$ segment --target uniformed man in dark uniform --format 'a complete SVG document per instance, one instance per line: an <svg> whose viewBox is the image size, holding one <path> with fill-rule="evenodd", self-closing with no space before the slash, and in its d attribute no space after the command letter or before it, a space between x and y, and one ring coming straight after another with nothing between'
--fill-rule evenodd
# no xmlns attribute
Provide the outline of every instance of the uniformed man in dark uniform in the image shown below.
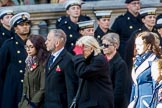
<svg viewBox="0 0 162 108"><path fill-rule="evenodd" d="M79 26L79 31L81 35L82 36L94 36L94 24L95 20L90 20L86 21L82 21L77 23Z"/></svg>
<svg viewBox="0 0 162 108"><path fill-rule="evenodd" d="M13 10L2 10L0 13L0 20L1 24L0 29L0 48L2 46L3 42L7 39L11 38L12 34L11 33L11 28L9 24L9 21L12 17L14 13L13 14Z"/></svg>
<svg viewBox="0 0 162 108"><path fill-rule="evenodd" d="M113 31L109 29L110 23L111 13L112 11L107 10L103 10L101 11L96 11L94 12L97 19L98 26L96 30L95 29L95 34L94 35L96 39L97 39L100 44L101 44L101 39L104 35L108 33L113 32Z"/></svg>
<svg viewBox="0 0 162 108"><path fill-rule="evenodd" d="M119 52L123 59L124 57L126 52L125 51L126 42L127 42L133 32L138 29L142 26L142 23L139 15L139 11L141 6L140 4L140 0L126 0L125 3L126 3L127 11L124 15L119 15L121 16L117 17L112 25L111 29L117 33L118 33L120 37L120 41Z"/></svg>
<svg viewBox="0 0 162 108"><path fill-rule="evenodd" d="M82 16L81 13L81 6L82 2L79 0L67 0L65 3L65 5L67 16L63 16L57 20L56 24L56 28L61 29L66 33L67 37L67 41L65 47L70 53L74 54L73 49L76 41L80 36L79 32L79 28L77 24L77 22L88 20L90 20L90 18L86 16Z"/></svg>
<svg viewBox="0 0 162 108"><path fill-rule="evenodd" d="M2 88L0 89L2 93L2 99L1 108L18 108L18 104L21 98L22 94L22 89L24 76L25 68L25 60L27 56L26 51L24 47L26 41L30 31L30 24L29 17L30 19L30 14L26 12L22 12L15 15L11 18L10 22L9 22L11 27L13 28L15 32L12 39L9 39L4 42L0 50L0 83L3 84L3 88ZM3 92L2 90L3 89Z"/></svg>

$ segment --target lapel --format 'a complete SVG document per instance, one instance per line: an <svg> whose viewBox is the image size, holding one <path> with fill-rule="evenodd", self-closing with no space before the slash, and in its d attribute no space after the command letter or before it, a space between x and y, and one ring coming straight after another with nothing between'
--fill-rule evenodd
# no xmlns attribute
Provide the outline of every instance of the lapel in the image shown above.
<svg viewBox="0 0 162 108"><path fill-rule="evenodd" d="M150 66L149 61L152 61L157 57L153 54L152 54L139 66L136 70L136 76L139 77L137 76Z"/></svg>
<svg viewBox="0 0 162 108"><path fill-rule="evenodd" d="M136 69L136 72L134 68L132 70L132 78L135 83L136 85L137 83L137 81L136 80L139 75L150 66L149 61L153 61L156 57L156 55L152 54Z"/></svg>
<svg viewBox="0 0 162 108"><path fill-rule="evenodd" d="M64 48L63 50L60 54L56 59L53 64L52 64L50 68L46 69L49 70L47 72L47 76L53 69L54 71L54 69L60 62L63 58L64 54L65 56L66 50Z"/></svg>
<svg viewBox="0 0 162 108"><path fill-rule="evenodd" d="M137 85L136 75L135 70L136 69L132 68L132 72L131 76L132 74L132 79L135 84Z"/></svg>

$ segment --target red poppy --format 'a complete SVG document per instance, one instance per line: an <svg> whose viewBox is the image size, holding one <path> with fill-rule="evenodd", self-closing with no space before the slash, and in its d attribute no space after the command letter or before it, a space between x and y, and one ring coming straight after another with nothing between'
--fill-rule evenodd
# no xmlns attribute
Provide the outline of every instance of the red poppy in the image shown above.
<svg viewBox="0 0 162 108"><path fill-rule="evenodd" d="M56 72L61 72L61 67L60 69L59 65L57 65L56 70Z"/></svg>
<svg viewBox="0 0 162 108"><path fill-rule="evenodd" d="M35 63L33 64L32 65L30 70L32 71L33 70L37 67L37 64Z"/></svg>

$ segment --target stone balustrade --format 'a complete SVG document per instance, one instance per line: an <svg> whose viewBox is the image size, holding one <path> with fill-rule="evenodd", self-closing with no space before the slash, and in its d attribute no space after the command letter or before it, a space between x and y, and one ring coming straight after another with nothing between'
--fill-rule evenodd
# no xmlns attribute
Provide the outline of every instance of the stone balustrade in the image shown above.
<svg viewBox="0 0 162 108"><path fill-rule="evenodd" d="M21 12L26 11L30 13L31 15L31 23L32 21L31 33L36 34L40 34L46 36L49 30L55 28L55 24L57 19L61 16L66 14L64 7L63 9L63 4L40 4L36 5L25 5L6 7L0 7L0 9L6 8L8 9L12 9L16 12ZM121 1L123 0L116 1L118 0L109 0L111 1L106 1L90 2L86 2L86 3L82 5L82 10L83 8L82 14L90 16L93 19L95 19L93 11L96 10L112 10L112 14L111 23L112 24L114 20L118 15L123 14L126 10L124 2ZM153 0L147 0L147 2L144 2L142 5L142 7L156 7L158 8L157 12L158 14L162 12L162 3L156 2ZM155 2L152 2L153 1Z"/></svg>

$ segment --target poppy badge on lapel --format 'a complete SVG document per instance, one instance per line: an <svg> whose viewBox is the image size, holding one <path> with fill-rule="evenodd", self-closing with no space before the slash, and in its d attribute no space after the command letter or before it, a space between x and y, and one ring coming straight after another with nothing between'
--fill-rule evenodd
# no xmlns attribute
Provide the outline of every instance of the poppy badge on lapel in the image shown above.
<svg viewBox="0 0 162 108"><path fill-rule="evenodd" d="M56 72L61 72L61 69L59 65L57 65L56 70Z"/></svg>
<svg viewBox="0 0 162 108"><path fill-rule="evenodd" d="M30 69L32 72L37 66L37 64L36 63L32 64L32 65Z"/></svg>

